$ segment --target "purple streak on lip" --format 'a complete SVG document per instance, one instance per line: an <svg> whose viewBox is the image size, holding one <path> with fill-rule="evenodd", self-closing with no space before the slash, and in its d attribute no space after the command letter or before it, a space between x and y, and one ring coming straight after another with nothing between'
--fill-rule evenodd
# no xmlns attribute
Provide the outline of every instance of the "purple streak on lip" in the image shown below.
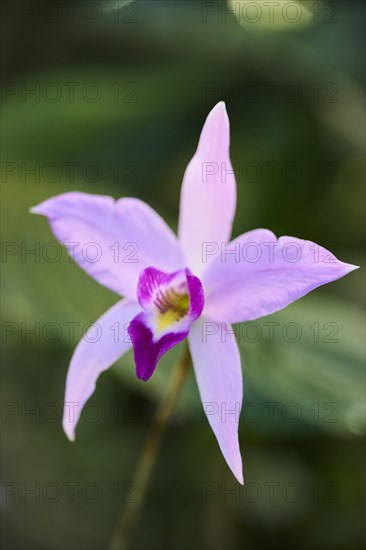
<svg viewBox="0 0 366 550"><path fill-rule="evenodd" d="M192 321L198 319L202 312L204 307L204 293L202 284L198 277L192 275L190 271L187 269L185 270L187 281L188 291L190 299L189 306L189 315Z"/></svg>
<svg viewBox="0 0 366 550"><path fill-rule="evenodd" d="M181 275L182 282L186 284L186 279L184 276L184 270L180 270L172 273L166 273L157 269L152 267L148 267L141 272L138 283L137 294L138 302L145 311L151 310L156 292L160 289L166 288L174 279L178 279Z"/></svg>
<svg viewBox="0 0 366 550"><path fill-rule="evenodd" d="M131 322L128 330L133 346L137 377L145 381L151 377L161 356L188 336L191 323L199 318L204 306L204 297L202 285L199 279L191 274L187 269L168 274L153 268L146 268L140 275L137 293L139 303L143 309ZM188 310L166 330L161 330L159 339L159 330L154 328L156 322L154 318L159 312L162 299L165 306L169 303L168 292L173 291L188 294L189 300Z"/></svg>
<svg viewBox="0 0 366 550"><path fill-rule="evenodd" d="M164 335L161 339L156 342L153 341L153 334L150 328L147 326L146 313L139 313L130 324L128 330L133 346L137 377L146 382L152 375L160 358L171 348L186 338L188 334L188 331L176 333L171 333Z"/></svg>

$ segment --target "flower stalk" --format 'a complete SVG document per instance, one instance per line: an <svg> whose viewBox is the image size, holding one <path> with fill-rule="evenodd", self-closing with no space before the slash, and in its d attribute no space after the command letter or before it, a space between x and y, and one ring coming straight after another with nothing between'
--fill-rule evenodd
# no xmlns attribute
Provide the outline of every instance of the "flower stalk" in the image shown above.
<svg viewBox="0 0 366 550"><path fill-rule="evenodd" d="M179 396L186 380L191 364L191 357L187 346L179 362L175 365L171 383L164 397L160 403L153 419L150 430L147 436L144 447L139 460L137 464L133 478L133 485L135 492L135 497L133 502L126 503L112 537L109 548L111 550L126 550L133 536L141 514L159 452L162 438L174 411Z"/></svg>

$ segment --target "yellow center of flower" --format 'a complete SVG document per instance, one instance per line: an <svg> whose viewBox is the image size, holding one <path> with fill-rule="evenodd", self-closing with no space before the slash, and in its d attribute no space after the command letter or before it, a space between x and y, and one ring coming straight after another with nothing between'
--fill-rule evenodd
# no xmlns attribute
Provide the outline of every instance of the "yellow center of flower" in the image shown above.
<svg viewBox="0 0 366 550"><path fill-rule="evenodd" d="M189 295L186 293L180 293L172 289L168 289L165 293L159 292L159 293L155 300L155 304L157 307L157 315L156 319L157 323L157 327L159 331L163 331L173 324L179 321L188 313L189 307Z"/></svg>

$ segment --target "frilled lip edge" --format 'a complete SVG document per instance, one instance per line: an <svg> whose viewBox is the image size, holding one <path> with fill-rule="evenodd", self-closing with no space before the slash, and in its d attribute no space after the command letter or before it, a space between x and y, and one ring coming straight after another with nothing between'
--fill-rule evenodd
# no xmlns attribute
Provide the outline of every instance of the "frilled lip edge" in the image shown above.
<svg viewBox="0 0 366 550"><path fill-rule="evenodd" d="M152 375L160 358L171 348L185 339L189 333L190 325L201 316L204 305L204 297L203 288L200 280L187 269L177 271L173 273L165 273L154 268L149 267L142 272L139 279L137 295L143 311L132 320L128 328L128 332L133 346L137 377L146 382ZM180 292L186 292L188 298L187 309L178 313L165 323L163 328L159 327L158 319L169 311L174 311L174 303L171 303L171 295L175 296Z"/></svg>

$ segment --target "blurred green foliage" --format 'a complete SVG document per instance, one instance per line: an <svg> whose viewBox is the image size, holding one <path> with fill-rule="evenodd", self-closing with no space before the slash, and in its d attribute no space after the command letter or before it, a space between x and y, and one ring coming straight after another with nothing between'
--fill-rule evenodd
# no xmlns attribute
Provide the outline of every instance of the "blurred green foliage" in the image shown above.
<svg viewBox="0 0 366 550"><path fill-rule="evenodd" d="M321 3L326 15L303 29L256 33L226 12L224 2L158 1L125 3L118 12L110 6L94 24L76 9L74 22L64 15L53 24L42 13L39 21L18 11L8 18L4 31L7 49L3 62L2 151L2 239L8 253L3 260L3 372L3 547L7 549L104 549L122 503L133 490L128 484L158 397L163 393L179 348L166 354L148 385L136 380L131 353L100 378L93 400L102 412L101 419L81 419L76 443L71 446L62 432L60 420L46 404L62 402L68 361L86 323L94 322L117 298L95 283L63 254L55 263L45 260L43 253L54 239L44 219L29 215L29 208L47 197L70 190L142 198L158 210L176 230L181 179L194 149L205 117L215 102L225 99L231 122L232 159L238 182L238 206L234 234L258 227L309 239L330 248L342 260L360 265L364 243L363 222L364 75L362 42L364 9L361 2ZM193 375L185 388L174 423L166 438L134 548L147 549L297 548L338 549L363 547L364 525L361 475L364 426L364 334L362 273L361 269L272 316L236 328L243 359L245 396L240 432L247 486L241 490L230 475L202 412ZM53 322L62 327L61 337L34 337L25 329ZM81 492L89 482L102 489L95 501ZM46 484L56 484L62 495L51 503L53 493L41 494ZM66 323L77 322L74 338L70 338ZM67 484L78 482L73 503ZM39 246L39 261L25 250ZM41 496L24 495L23 489L35 488ZM70 83L76 83L74 100L69 99ZM102 91L98 101L86 100L96 91ZM48 6L47 2L26 2L26 6ZM39 416L23 411L36 406ZM41 96L25 92L33 86ZM335 3L338 13L328 20ZM74 177L70 177L70 163L75 165Z"/></svg>

